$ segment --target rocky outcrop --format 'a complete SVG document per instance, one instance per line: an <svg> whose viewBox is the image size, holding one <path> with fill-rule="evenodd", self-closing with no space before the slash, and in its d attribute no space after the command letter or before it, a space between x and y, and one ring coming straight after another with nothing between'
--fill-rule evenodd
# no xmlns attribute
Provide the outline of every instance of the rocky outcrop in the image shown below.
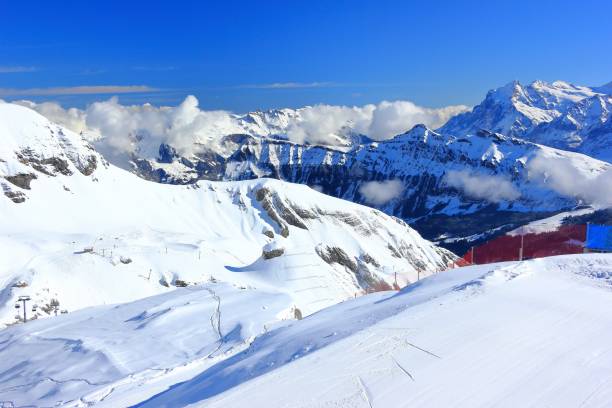
<svg viewBox="0 0 612 408"><path fill-rule="evenodd" d="M324 245L321 245L316 248L316 252L322 260L329 264L337 264L343 266L345 270L352 273L359 286L369 292L391 290L392 286L383 279L377 276L370 268L370 266L375 266L375 261L367 255L362 255L362 259L355 259L349 256L342 248Z"/></svg>
<svg viewBox="0 0 612 408"><path fill-rule="evenodd" d="M30 182L38 177L33 173L19 173L11 176L3 176L7 181L16 186L23 189L30 190Z"/></svg>
<svg viewBox="0 0 612 408"><path fill-rule="evenodd" d="M274 249L264 250L262 252L262 257L267 260L281 256L285 253L284 248L278 248Z"/></svg>
<svg viewBox="0 0 612 408"><path fill-rule="evenodd" d="M4 183L0 183L1 186L3 191L4 195L10 199L15 203L21 203L25 202L27 197L26 196L23 192L19 191L15 191L8 185Z"/></svg>
<svg viewBox="0 0 612 408"><path fill-rule="evenodd" d="M298 213L299 213L306 218L313 218L308 212L301 210L296 206L292 206L288 203L278 197L277 195L267 188L264 187L259 189L255 193L255 197L270 218L278 225L280 235L286 238L289 234L288 226L290 225L302 229L308 229Z"/></svg>
<svg viewBox="0 0 612 408"><path fill-rule="evenodd" d="M37 171L49 176L54 176L57 174L62 174L68 176L72 174L69 168L68 161L59 157L51 157L43 158L30 149L25 149L15 154L21 163L31 167Z"/></svg>

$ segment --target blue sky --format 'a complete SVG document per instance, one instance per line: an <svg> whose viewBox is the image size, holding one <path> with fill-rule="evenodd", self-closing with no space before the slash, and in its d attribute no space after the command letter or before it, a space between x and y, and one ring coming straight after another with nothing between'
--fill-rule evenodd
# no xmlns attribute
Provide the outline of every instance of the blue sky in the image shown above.
<svg viewBox="0 0 612 408"><path fill-rule="evenodd" d="M523 81L561 79L584 85L599 85L612 81L612 2L606 1L332 1L140 1L0 1L0 99L56 100L67 106L79 106L117 94L123 103L176 104L190 93L197 96L202 107L242 111L280 107L295 107L318 103L360 105L387 100L407 99L432 108L452 104L476 104L488 90L516 79Z"/></svg>

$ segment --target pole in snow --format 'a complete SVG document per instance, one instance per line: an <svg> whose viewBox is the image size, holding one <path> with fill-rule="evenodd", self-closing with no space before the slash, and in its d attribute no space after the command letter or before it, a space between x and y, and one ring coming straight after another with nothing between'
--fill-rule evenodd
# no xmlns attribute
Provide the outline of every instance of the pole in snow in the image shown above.
<svg viewBox="0 0 612 408"><path fill-rule="evenodd" d="M524 244L524 230L521 230L521 243L519 253L519 261L521 261L523 260Z"/></svg>
<svg viewBox="0 0 612 408"><path fill-rule="evenodd" d="M30 297L26 295L27 296L19 296L18 301L23 303L23 322L25 323L27 319L26 310L26 302L32 299ZM19 304L18 302L15 306L17 309L21 306Z"/></svg>

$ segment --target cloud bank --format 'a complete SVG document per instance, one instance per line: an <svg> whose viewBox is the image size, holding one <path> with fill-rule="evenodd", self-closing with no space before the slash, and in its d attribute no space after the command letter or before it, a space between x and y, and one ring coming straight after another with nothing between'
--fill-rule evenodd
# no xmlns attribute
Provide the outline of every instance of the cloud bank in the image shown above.
<svg viewBox="0 0 612 408"><path fill-rule="evenodd" d="M364 198L367 203L375 205L383 205L394 199L399 197L404 190L404 187L401 181L397 180L388 180L380 182L374 181L364 183L359 187L359 192Z"/></svg>
<svg viewBox="0 0 612 408"><path fill-rule="evenodd" d="M547 187L564 196L580 199L589 204L605 207L612 207L612 166L602 172L595 174L590 174L580 170L572 161L566 159L555 157L547 157L542 155L538 155L529 161L527 165L529 178Z"/></svg>
<svg viewBox="0 0 612 408"><path fill-rule="evenodd" d="M89 131L100 135L107 145L118 154L134 152L137 147L141 155L149 154L155 157L160 143L167 143L185 155L196 153L201 146L211 143L225 135L237 133L253 133L261 135L280 134L297 143L332 145L341 144L347 134L351 132L365 135L375 140L385 140L411 129L415 124L423 123L431 128L438 128L451 117L468 109L463 106L453 106L437 109L420 107L409 101L384 102L362 106L315 105L302 108L269 128L259 128L243 116L226 111L208 111L199 109L197 97L189 96L176 107L165 106L157 107L150 104L136 105L122 105L116 97L91 104L84 111L74 108L66 109L55 103L48 102L39 104L27 101L16 102L32 108L51 120L78 132ZM120 91L129 92L154 90L147 87L82 87L66 89L65 92L107 92Z"/></svg>
<svg viewBox="0 0 612 408"><path fill-rule="evenodd" d="M327 105L318 105L301 109L301 120L293 124L288 133L290 138L297 142L324 143L325 140L332 140L334 135L340 133L347 128L378 141L386 140L409 130L417 124L424 124L430 128L435 129L443 125L452 117L469 109L467 106L462 105L439 108L427 108L419 106L409 101L383 101L378 104L370 104L359 107L354 107Z"/></svg>
<svg viewBox="0 0 612 408"><path fill-rule="evenodd" d="M510 181L500 176L492 176L475 173L467 170L451 171L446 173L443 179L443 183L448 186L453 187L463 192L468 196L472 198L497 203L505 200L510 201L517 200L520 196L519 192Z"/></svg>

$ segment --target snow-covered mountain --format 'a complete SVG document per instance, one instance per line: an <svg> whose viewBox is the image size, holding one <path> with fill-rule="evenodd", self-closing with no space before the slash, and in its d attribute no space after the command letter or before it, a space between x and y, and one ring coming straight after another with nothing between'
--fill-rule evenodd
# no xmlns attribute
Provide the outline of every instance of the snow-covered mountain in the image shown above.
<svg viewBox="0 0 612 408"><path fill-rule="evenodd" d="M507 135L562 149L584 153L605 161L612 162L612 122L609 117L612 98L609 85L591 88L574 85L560 81L549 83L537 80L527 86L515 81L489 92L483 102L470 111L453 117L437 131L445 134L460 136L476 132L482 129Z"/></svg>
<svg viewBox="0 0 612 408"><path fill-rule="evenodd" d="M601 385L612 381L610 345L612 321L609 311L612 306L612 256L608 254L587 254L454 269L425 279L400 291L372 294L338 304L300 320L278 322L275 316L293 302L286 295L255 289L242 290L220 283L189 287L121 305L93 307L51 319L43 319L0 331L3 358L0 362L0 401L12 401L15 406L180 407L186 406L227 407L260 407L382 406L386 407L421 406L525 406L536 402L543 406L608 406L611 390Z"/></svg>
<svg viewBox="0 0 612 408"><path fill-rule="evenodd" d="M391 288L395 281L401 286L443 269L453 260L453 255L423 239L404 222L373 209L326 196L305 186L274 180L258 180L238 182L199 182L187 186L152 183L109 164L78 135L52 123L32 110L13 104L0 104L0 132L2 136L0 155L0 184L4 193L0 198L0 324L15 322L14 301L22 294L30 295L38 306L38 316L53 314L53 309L73 311L88 306L129 301L169 291L175 287L210 281L227 282L241 288L253 288L286 294L291 301L285 315L297 308L302 316L364 292Z"/></svg>
<svg viewBox="0 0 612 408"><path fill-rule="evenodd" d="M550 122L541 124L531 131L527 137L534 142L567 150L580 152L612 163L612 95L595 95L575 103L572 107Z"/></svg>
<svg viewBox="0 0 612 408"><path fill-rule="evenodd" d="M471 111L453 117L443 126L435 131L421 125L397 136L376 141L364 134L374 130L374 112L378 112L377 127L384 123L384 104L353 108L324 106L274 110L237 115L226 112L200 111L196 98L188 97L178 107L122 106L115 100L93 105L86 110L88 126L108 132L91 135L87 129L84 134L109 161L148 180L169 184L189 184L201 180L226 181L269 177L308 185L329 195L372 206L412 224L422 235L460 253L469 245L464 237L483 239L526 223L586 204L599 204L581 185L607 183L594 181L608 170L612 151L609 86L590 88L559 81L551 83L536 81L528 86L515 82L489 92L485 100ZM578 176L574 189L563 186L541 166L534 177L531 164L537 157ZM480 186L503 186L492 195L484 194ZM398 105L386 103L393 110L392 122L401 117ZM43 106L20 102L44 112ZM436 116L419 108L423 117ZM436 119L450 114L437 112ZM310 135L301 141L299 135ZM588 157L568 152L585 153Z"/></svg>
<svg viewBox="0 0 612 408"><path fill-rule="evenodd" d="M551 188L543 178L534 178L530 171L530 161L538 157L553 160L559 160L575 171L576 177L593 178L612 168L609 164L584 156L485 131L461 137L442 135L423 126L417 126L408 132L386 141L357 144L349 150L320 146L307 146L279 140L246 136L230 136L223 138L236 143L234 153L226 158L218 156L212 161L209 154L187 158L182 157L165 145L160 151L163 158L157 162L136 159L138 174L148 179L165 183L191 183L201 178L236 180L270 177L308 185L330 195L372 206L411 223L427 238L433 240L471 236L501 227L508 228L581 204L580 197L563 195ZM496 196L479 194L469 187L483 180L490 180L507 188ZM382 201L377 198L389 187L388 182L397 184L397 193ZM460 250L456 240L450 248ZM373 194L368 194L368 186L374 186ZM450 175L458 176L459 180L449 180Z"/></svg>

